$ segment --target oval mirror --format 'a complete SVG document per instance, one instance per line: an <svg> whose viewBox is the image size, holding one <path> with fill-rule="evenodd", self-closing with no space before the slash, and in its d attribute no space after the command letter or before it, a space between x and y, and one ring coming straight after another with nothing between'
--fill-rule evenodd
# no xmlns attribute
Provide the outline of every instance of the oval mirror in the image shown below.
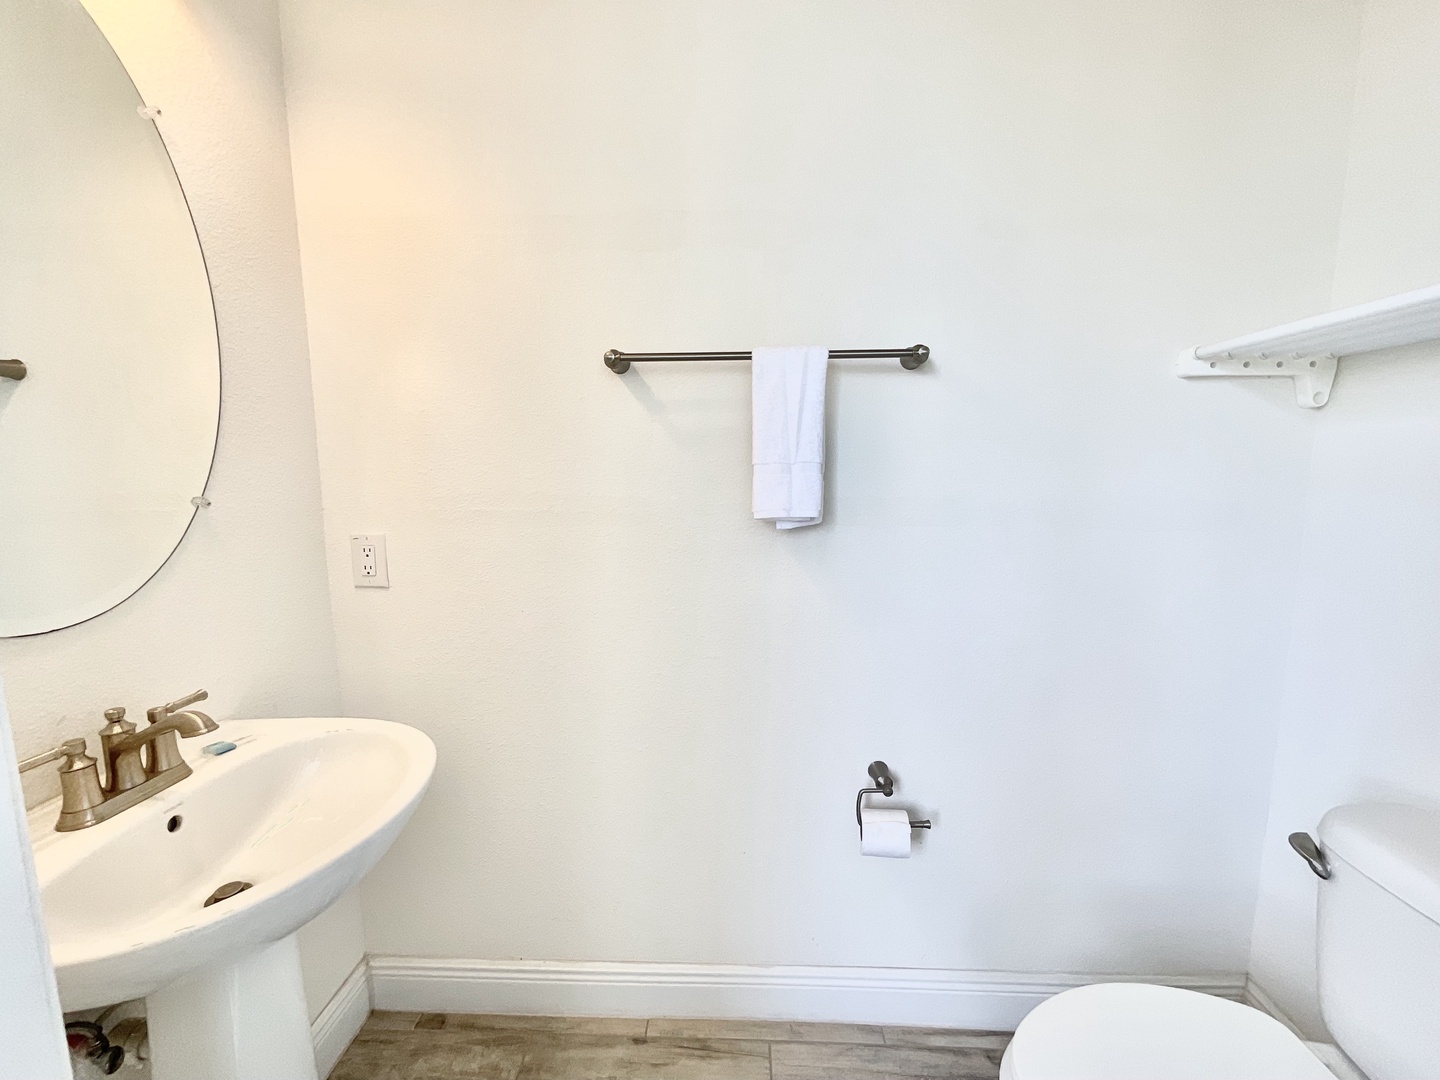
<svg viewBox="0 0 1440 1080"><path fill-rule="evenodd" d="M183 538L207 483L218 429L220 386L218 340L206 269L184 194L154 121L107 40L76 0L0 0L0 523L0 636L34 635L87 620L123 602L159 570Z"/></svg>

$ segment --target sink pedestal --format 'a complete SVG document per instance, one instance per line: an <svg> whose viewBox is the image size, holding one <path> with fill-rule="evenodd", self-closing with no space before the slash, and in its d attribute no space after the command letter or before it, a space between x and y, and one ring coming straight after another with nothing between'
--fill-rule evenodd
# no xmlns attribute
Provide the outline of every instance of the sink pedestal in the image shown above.
<svg viewBox="0 0 1440 1080"><path fill-rule="evenodd" d="M293 934L234 962L196 972L151 994L146 1000L153 1080L318 1080L296 939Z"/></svg>

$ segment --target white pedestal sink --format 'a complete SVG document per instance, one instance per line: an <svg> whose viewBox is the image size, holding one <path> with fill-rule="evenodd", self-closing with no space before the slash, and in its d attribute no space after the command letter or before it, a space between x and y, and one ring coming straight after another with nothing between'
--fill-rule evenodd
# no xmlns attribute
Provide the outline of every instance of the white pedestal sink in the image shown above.
<svg viewBox="0 0 1440 1080"><path fill-rule="evenodd" d="M54 833L55 803L33 811L31 825L42 903L63 1007L70 1012L146 997L154 1080L316 1080L316 1071L294 933L361 879L391 844L427 787L435 763L435 747L423 733L403 725L368 719L302 718L224 722L216 735L181 742L195 774L117 817L76 833ZM205 899L231 881L252 886L206 908ZM224 739L238 748L217 758L201 755L201 745Z"/></svg>

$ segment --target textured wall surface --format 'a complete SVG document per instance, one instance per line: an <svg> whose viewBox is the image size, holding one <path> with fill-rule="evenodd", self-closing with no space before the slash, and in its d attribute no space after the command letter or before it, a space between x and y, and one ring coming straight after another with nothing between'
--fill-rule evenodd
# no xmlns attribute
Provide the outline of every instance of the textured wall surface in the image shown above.
<svg viewBox="0 0 1440 1080"><path fill-rule="evenodd" d="M1317 880L1285 844L1288 832L1313 831L1326 809L1346 802L1374 798L1440 804L1440 488L1440 349L1432 343L1343 361L1335 393L1317 423L1294 616L1252 964L1255 979L1295 1020L1315 1033L1322 1031L1315 991L1315 905ZM1440 10L1428 0L1369 0L1366 10L1334 292L1336 307L1440 282Z"/></svg>
<svg viewBox="0 0 1440 1080"><path fill-rule="evenodd" d="M1329 301L1361 8L1354 3L1055 3L372 2L283 0L284 51L344 710L417 724L441 750L434 788L393 853L363 889L372 951L459 957L900 965L1057 971L1236 972L1246 965L1314 414L1295 409L1290 383L1182 384L1168 364L1180 347L1322 310ZM618 379L600 365L603 350L742 348L755 344L901 345L928 342L935 359L914 375L892 364L839 365L832 380L827 521L784 534L749 520L748 370L730 365L644 367ZM937 827L909 863L859 859L850 807L868 761L883 756ZM349 531L388 533L392 589L354 591L345 550Z"/></svg>
<svg viewBox="0 0 1440 1080"><path fill-rule="evenodd" d="M200 514L177 552L151 583L119 608L86 624L40 637L0 641L0 668L5 675L17 751L23 756L99 728L104 707L123 703L134 712L202 686L209 688L214 717L330 714L338 708L337 675L321 538L313 411L274 6L245 0L92 0L87 4L150 104L162 108L161 128L192 206L212 280L223 362L223 413L210 494L214 505ZM311 1005L316 1012L328 999L337 948L349 952L347 972L363 951L357 905L346 899L313 932L321 944L312 950ZM28 776L31 801L56 793L50 769Z"/></svg>

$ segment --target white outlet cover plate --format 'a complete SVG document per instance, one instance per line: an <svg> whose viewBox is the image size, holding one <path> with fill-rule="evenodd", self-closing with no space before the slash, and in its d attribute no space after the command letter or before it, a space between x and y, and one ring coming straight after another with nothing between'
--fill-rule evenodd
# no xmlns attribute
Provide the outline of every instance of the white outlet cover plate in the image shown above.
<svg viewBox="0 0 1440 1080"><path fill-rule="evenodd" d="M352 573L354 586L364 588L389 588L389 583L385 539L385 534L351 534Z"/></svg>

